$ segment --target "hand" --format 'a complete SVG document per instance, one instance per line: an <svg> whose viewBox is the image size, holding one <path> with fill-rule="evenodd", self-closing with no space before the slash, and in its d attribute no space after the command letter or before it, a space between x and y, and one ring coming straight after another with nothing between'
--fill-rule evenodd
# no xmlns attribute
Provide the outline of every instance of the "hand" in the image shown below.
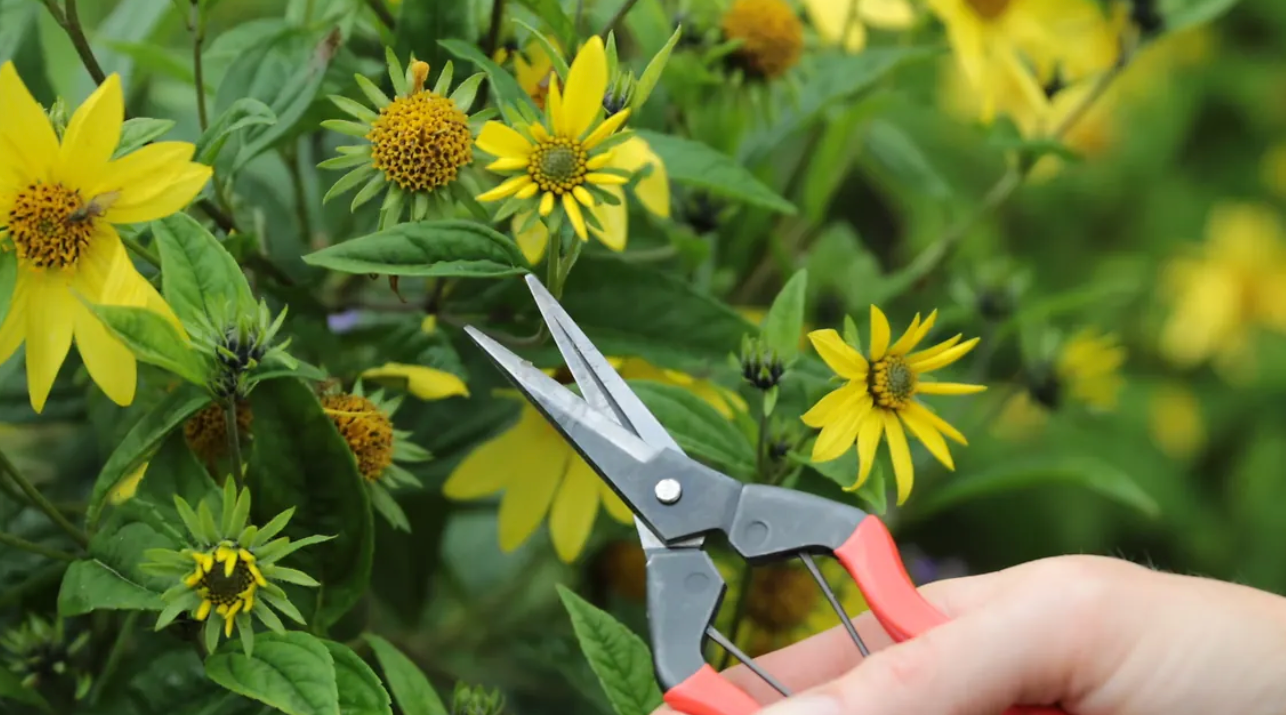
<svg viewBox="0 0 1286 715"><path fill-rule="evenodd" d="M844 629L837 628L757 660L796 694L785 700L741 665L725 674L762 703L776 703L761 715L997 715L1014 704L1060 706L1072 715L1278 715L1286 711L1286 598L1220 581L1162 573L1118 559L1070 555L1038 561L991 574L931 583L920 590L926 598L954 620L910 641L893 645L869 612L854 621L873 655L864 663ZM664 707L657 715L675 715Z"/></svg>

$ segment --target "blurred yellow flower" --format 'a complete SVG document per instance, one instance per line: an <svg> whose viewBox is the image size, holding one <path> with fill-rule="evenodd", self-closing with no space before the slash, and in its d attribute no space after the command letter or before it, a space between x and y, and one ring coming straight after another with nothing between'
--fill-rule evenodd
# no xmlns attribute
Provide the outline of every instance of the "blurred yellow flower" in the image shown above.
<svg viewBox="0 0 1286 715"><path fill-rule="evenodd" d="M860 465L857 480L848 490L858 490L869 477L881 439L886 436L898 486L898 504L904 504L913 487L913 464L903 424L909 429L945 467L955 469L944 435L962 445L968 445L963 435L914 397L921 395L966 395L984 391L986 386L926 381L922 377L957 361L977 345L978 337L961 343L959 334L933 347L912 353L936 322L937 310L922 322L918 313L904 334L892 346L889 322L880 309L872 304L869 361L831 329L810 332L809 337L822 359L847 383L824 397L800 418L807 426L822 429L813 447L812 460L818 462L832 461L848 451L856 440Z"/></svg>
<svg viewBox="0 0 1286 715"><path fill-rule="evenodd" d="M453 500L476 500L502 493L499 514L499 543L503 551L513 551L527 541L547 518L556 555L565 563L573 563L583 551L601 506L620 523L631 523L632 513L534 407L524 400L518 423L503 433L475 448L455 469L444 486L444 495ZM657 368L641 358L608 358L624 378L653 380L683 387L705 400L722 414L731 419L734 410L746 407L736 394L681 372Z"/></svg>
<svg viewBox="0 0 1286 715"><path fill-rule="evenodd" d="M782 562L756 568L752 572L749 592L743 594L740 589L739 565L720 560L718 566L729 588L726 598L729 603L735 603L745 596L744 618L735 643L751 657L759 657L841 625L840 619L807 569L797 562ZM818 559L819 570L831 586L841 606L850 617L855 617L869 609L860 590L838 561L831 559ZM726 608L721 610L722 619L718 626L724 633L731 632L734 609Z"/></svg>
<svg viewBox="0 0 1286 715"><path fill-rule="evenodd" d="M1026 388L1007 400L993 426L992 433L1005 439L1024 439L1033 435L1047 424L1050 412L1058 409L1069 400L1095 411L1111 411L1117 407L1124 380L1120 372L1128 354L1116 334L1086 327L1062 343L1056 356L1048 366L1038 366Z"/></svg>
<svg viewBox="0 0 1286 715"><path fill-rule="evenodd" d="M145 307L164 315L181 332L180 323L154 287L139 274L129 257L113 224L145 223L175 213L192 201L210 179L212 168L190 161L196 147L187 142L156 142L115 160L125 114L119 75L110 75L75 112L61 137L19 77L11 61L0 65L0 105L5 113L0 125L0 224L8 229L4 249L16 252L18 278L0 334L0 362L6 362L25 342L28 389L33 410L40 412L74 340L91 379L118 405L131 405L136 394L137 366L133 353L112 335L81 299L94 304Z"/></svg>
<svg viewBox="0 0 1286 715"><path fill-rule="evenodd" d="M913 24L916 18L916 10L908 0L804 0L804 6L810 21L824 43L828 45L842 45L845 51L852 53L859 52L866 47L868 26L883 30L905 30Z"/></svg>
<svg viewBox="0 0 1286 715"><path fill-rule="evenodd" d="M468 396L469 392L463 380L454 374L429 367L390 362L378 367L365 370L360 377L367 380L383 380L404 381L407 391L421 400L439 400L454 396Z"/></svg>
<svg viewBox="0 0 1286 715"><path fill-rule="evenodd" d="M741 44L734 54L751 77L769 80L781 77L797 64L803 50L803 26L793 7L784 0L733 0L721 18L721 26L725 40L740 40Z"/></svg>
<svg viewBox="0 0 1286 715"><path fill-rule="evenodd" d="M513 56L514 75L521 89L530 96L537 106L544 111L550 84L555 79L553 62L542 43L533 39L521 53L515 52ZM563 51L557 39L551 36L545 36L557 51Z"/></svg>
<svg viewBox="0 0 1286 715"><path fill-rule="evenodd" d="M1192 367L1208 360L1227 381L1242 382L1254 375L1253 336L1259 327L1286 333L1286 238L1280 216L1272 206L1242 202L1228 202L1215 206L1208 215L1205 244L1169 261L1162 273L1162 297L1173 309L1159 336L1162 355L1181 367Z"/></svg>
<svg viewBox="0 0 1286 715"><path fill-rule="evenodd" d="M1265 154L1262 161L1262 180L1266 187L1279 197L1286 198L1286 140L1270 148Z"/></svg>
<svg viewBox="0 0 1286 715"><path fill-rule="evenodd" d="M1159 385L1153 392L1149 404L1149 430L1153 440L1162 451L1173 459L1187 459L1201 450L1205 445L1207 436L1200 403L1193 391L1180 383Z"/></svg>

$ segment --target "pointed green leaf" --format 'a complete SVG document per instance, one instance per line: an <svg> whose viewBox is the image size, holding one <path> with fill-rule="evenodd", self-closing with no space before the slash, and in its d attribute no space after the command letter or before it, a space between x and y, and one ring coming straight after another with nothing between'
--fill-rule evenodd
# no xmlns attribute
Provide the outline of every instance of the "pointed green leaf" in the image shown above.
<svg viewBox="0 0 1286 715"><path fill-rule="evenodd" d="M392 715L389 693L385 689L374 670L350 648L343 644L324 639L324 644L330 652L334 660L339 700L340 715Z"/></svg>
<svg viewBox="0 0 1286 715"><path fill-rule="evenodd" d="M340 715L340 703L335 662L328 647L320 639L302 632L293 631L284 633L266 633L258 637L253 657L247 657L239 644L227 642L207 659L205 665L206 674L211 680L232 691L265 704L289 715Z"/></svg>
<svg viewBox="0 0 1286 715"><path fill-rule="evenodd" d="M196 143L195 160L212 166L227 142L239 132L257 126L271 126L277 122L277 116L269 106L258 100L250 97L241 97L218 116L202 134Z"/></svg>
<svg viewBox="0 0 1286 715"><path fill-rule="evenodd" d="M176 125L173 120L141 117L137 117L126 120L121 128L120 140L112 158L118 159L142 147L165 134Z"/></svg>
<svg viewBox="0 0 1286 715"><path fill-rule="evenodd" d="M448 711L437 693L419 668L393 645L377 635L367 633L362 636L370 644L399 709L407 715L448 715Z"/></svg>
<svg viewBox="0 0 1286 715"><path fill-rule="evenodd" d="M205 323L200 316L205 316L214 326L222 326L229 318L256 310L256 304L245 276L237 262L218 239L193 218L182 212L151 223L162 259L163 295L183 323L191 329Z"/></svg>
<svg viewBox="0 0 1286 715"><path fill-rule="evenodd" d="M767 346L777 354L787 366L798 355L800 340L804 324L808 277L807 271L802 269L795 273L778 294L766 315L762 329L762 337Z"/></svg>
<svg viewBox="0 0 1286 715"><path fill-rule="evenodd" d="M663 74L664 69L668 62L670 55L680 38L683 30L681 26L676 28L674 32L663 48L652 58L637 82L631 101L631 106L635 114L639 112Z"/></svg>
<svg viewBox="0 0 1286 715"><path fill-rule="evenodd" d="M564 605L569 614L581 649L618 715L649 715L663 704L662 696L656 681L651 654L647 645L634 632L607 613L595 607L559 583L557 588Z"/></svg>
<svg viewBox="0 0 1286 715"><path fill-rule="evenodd" d="M514 241L482 224L457 220L443 220L400 225L369 235L349 240L307 255L303 259L311 265L345 273L429 277L499 277L524 273L526 262Z"/></svg>
<svg viewBox="0 0 1286 715"><path fill-rule="evenodd" d="M372 487L371 492L372 506L396 529L406 532L410 532L411 528L407 517L390 492L381 485L377 484Z"/></svg>
<svg viewBox="0 0 1286 715"><path fill-rule="evenodd" d="M147 308L109 305L98 305L83 301L85 305L100 319L109 332L124 344L138 360L164 369L195 385L203 386L206 382L209 369L204 359L164 316Z"/></svg>
<svg viewBox="0 0 1286 715"><path fill-rule="evenodd" d="M341 110L359 120L367 123L374 122L379 116L376 112L354 100L341 95L330 95L329 99L333 103Z"/></svg>
<svg viewBox="0 0 1286 715"><path fill-rule="evenodd" d="M693 140L646 130L636 130L635 134L646 142L662 161L669 176L675 182L706 190L712 194L789 215L797 213L795 206L763 183L735 159L703 143Z"/></svg>
<svg viewBox="0 0 1286 715"><path fill-rule="evenodd" d="M646 380L630 380L629 384L685 451L694 457L726 471L730 474L744 477L753 474L755 467L754 448L742 432L701 397L682 387Z"/></svg>

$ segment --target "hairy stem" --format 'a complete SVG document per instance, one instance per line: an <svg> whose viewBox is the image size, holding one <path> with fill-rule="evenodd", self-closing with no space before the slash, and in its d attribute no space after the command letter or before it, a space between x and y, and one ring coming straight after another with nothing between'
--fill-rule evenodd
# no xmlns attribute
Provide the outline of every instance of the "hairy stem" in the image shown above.
<svg viewBox="0 0 1286 715"><path fill-rule="evenodd" d="M46 0L46 6L50 8L56 20L68 35L79 57L95 83L100 84L106 80L106 75L93 53L85 34L79 18L76 0L65 0L65 14L55 10L57 4L52 0Z"/></svg>
<svg viewBox="0 0 1286 715"><path fill-rule="evenodd" d="M72 562L76 560L76 555L57 549L44 546L5 532L0 532L0 544L40 555L61 561Z"/></svg>
<svg viewBox="0 0 1286 715"><path fill-rule="evenodd" d="M21 473L7 456L0 450L0 467L14 482L33 505L45 513L47 517L63 530L78 544L82 547L88 547L88 538L85 533L75 526L42 494Z"/></svg>

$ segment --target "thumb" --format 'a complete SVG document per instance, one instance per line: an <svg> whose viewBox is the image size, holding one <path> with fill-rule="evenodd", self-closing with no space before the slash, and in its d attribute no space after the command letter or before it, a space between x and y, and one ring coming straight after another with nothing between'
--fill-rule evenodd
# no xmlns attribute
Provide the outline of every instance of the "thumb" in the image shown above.
<svg viewBox="0 0 1286 715"><path fill-rule="evenodd" d="M1092 630L1074 625L1082 620L1072 614L1088 612L1073 589L1046 589L1038 597L1006 598L937 627L919 637L875 653L840 679L764 710L763 715L996 715L1016 705L1074 704L1091 688L1087 658L1098 650L1086 634ZM1043 713L1043 709L1032 709L1028 715Z"/></svg>

